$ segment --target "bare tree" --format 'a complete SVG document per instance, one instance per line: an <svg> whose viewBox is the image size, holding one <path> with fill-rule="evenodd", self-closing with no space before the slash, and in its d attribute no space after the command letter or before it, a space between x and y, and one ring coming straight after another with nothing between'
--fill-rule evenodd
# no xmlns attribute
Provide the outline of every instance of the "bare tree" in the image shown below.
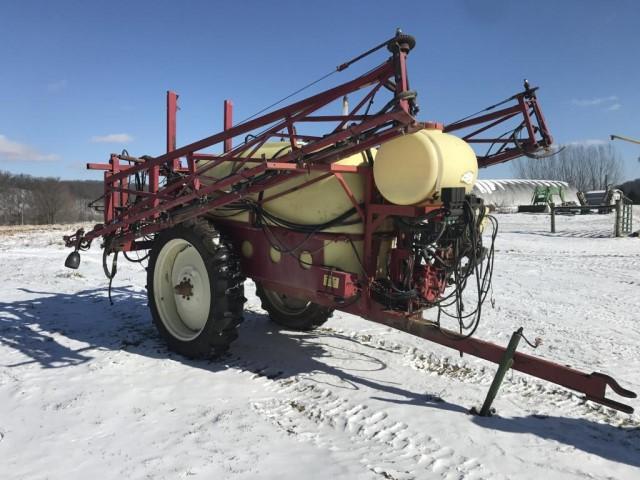
<svg viewBox="0 0 640 480"><path fill-rule="evenodd" d="M102 218L101 214L88 206L91 201L101 196L104 188L102 182L83 180L66 180L62 181L55 178L34 177L26 174L14 174L0 170L0 225L11 224L29 224L59 222L68 222L98 220Z"/></svg>
<svg viewBox="0 0 640 480"><path fill-rule="evenodd" d="M513 168L516 175L521 178L530 179L560 180L567 182L581 191L604 189L609 185L616 184L622 179L622 162L618 153L611 144L578 144L576 145L567 145L555 155L544 159L522 158L513 163Z"/></svg>
<svg viewBox="0 0 640 480"><path fill-rule="evenodd" d="M39 216L42 222L49 224L55 223L56 217L59 212L70 203L70 195L66 186L61 183L59 179L55 178L47 178L38 183L37 187L33 192L35 205Z"/></svg>
<svg viewBox="0 0 640 480"><path fill-rule="evenodd" d="M11 187L11 181L12 177L10 173L4 171L0 171L0 193L4 193L7 189Z"/></svg>

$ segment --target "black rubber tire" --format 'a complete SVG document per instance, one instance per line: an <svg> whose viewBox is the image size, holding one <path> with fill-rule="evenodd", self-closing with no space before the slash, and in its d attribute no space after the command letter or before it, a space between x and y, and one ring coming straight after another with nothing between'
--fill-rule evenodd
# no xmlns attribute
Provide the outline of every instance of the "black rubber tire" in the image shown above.
<svg viewBox="0 0 640 480"><path fill-rule="evenodd" d="M309 303L301 313L289 314L285 313L277 307L269 297L264 288L258 283L256 283L256 295L260 298L262 307L268 313L271 320L277 324L287 329L301 331L310 331L323 325L333 314L333 309L327 308L314 303Z"/></svg>
<svg viewBox="0 0 640 480"><path fill-rule="evenodd" d="M171 229L163 231L157 236L150 254L147 276L148 299L154 325L167 343L170 350L193 359L201 359L210 358L225 352L237 337L237 326L243 321L244 289L244 277L241 272L239 259L228 242L220 234L211 223L202 218L185 222ZM208 273L211 289L211 304L207 321L198 336L188 341L182 340L171 334L162 321L158 312L154 295L154 272L159 253L164 245L171 240L179 238L186 240L197 249L205 264Z"/></svg>

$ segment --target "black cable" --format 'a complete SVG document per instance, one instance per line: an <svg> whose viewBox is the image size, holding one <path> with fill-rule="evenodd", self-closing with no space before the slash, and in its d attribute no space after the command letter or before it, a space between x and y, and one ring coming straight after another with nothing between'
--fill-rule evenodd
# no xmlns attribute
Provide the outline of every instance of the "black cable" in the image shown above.
<svg viewBox="0 0 640 480"><path fill-rule="evenodd" d="M540 154L531 153L526 151L525 150L520 141L519 135L522 129L517 130L519 131L514 131L512 135L512 139L516 147L520 152L523 155L529 158L536 159L544 159L552 157L558 154L564 150L567 146L562 146L556 150L552 152Z"/></svg>
<svg viewBox="0 0 640 480"><path fill-rule="evenodd" d="M313 265L300 259L295 255L313 236L321 231L338 226L346 226L355 224L360 222L359 218L349 222L348 218L353 216L357 213L355 207L349 210L329 221L319 224L299 224L279 217L267 211L258 203L248 200L244 200L243 202L226 206L221 209L236 212L226 216L232 216L245 211L251 211L255 216L255 225L262 229L270 245L278 252L292 255L299 261L304 264ZM286 247L271 228L273 226L305 234L305 238L295 246L291 247ZM315 251L318 251L326 247L323 245ZM330 268L323 265L320 266Z"/></svg>
<svg viewBox="0 0 640 480"><path fill-rule="evenodd" d="M491 286L490 282L493 269L493 260L494 256L493 252L493 242L497 229L492 237L492 249L487 257L488 261L488 267L484 271L481 290L482 294L481 299L483 303ZM458 317L447 313L446 310L442 312L447 316L453 318L458 318ZM467 318L475 314L476 310L475 310L470 313L461 318ZM440 304L443 308L451 305L454 303L452 302L448 304ZM488 217L495 221L495 228L497 228L497 222L494 217ZM466 277L463 286L462 290L466 284ZM492 220L492 225L494 224Z"/></svg>
<svg viewBox="0 0 640 480"><path fill-rule="evenodd" d="M324 80L334 74L340 70L335 69L330 72L326 74L286 96L266 107L260 110L248 117L244 119L240 122L236 126L240 125L254 118L264 112L285 101L303 91Z"/></svg>
<svg viewBox="0 0 640 480"><path fill-rule="evenodd" d="M343 71L353 64L383 48L391 41L398 37L393 37L393 38L382 43L359 55L350 60L339 65L334 69L326 74L293 92L277 101L242 120L238 125L242 124L290 98L324 80L334 74Z"/></svg>
<svg viewBox="0 0 640 480"><path fill-rule="evenodd" d="M473 272L476 277L476 284L477 298L476 307L469 313L462 316L462 304L461 296L466 286L466 282L471 273L471 268L467 268L467 272L461 272L460 265L464 257L458 250L457 254L458 260L454 269L454 291L438 302L438 313L436 323L441 330L443 334L447 335L441 326L441 319L442 315L452 318L457 318L461 335L447 336L459 340L468 338L474 334L478 327L482 311L482 306L491 288L491 283L495 254L495 241L498 229L498 223L494 216L486 215L482 210L477 218L473 209L469 203L465 201L465 221L470 239L472 257L466 257L473 262ZM493 228L491 239L491 245L483 262L478 261L483 247L478 236L482 221L485 217L489 220ZM454 304L456 305L456 314L451 314L444 309ZM453 301L443 304L444 299L453 297ZM467 318L471 318L470 322L464 322ZM461 280L460 273L464 273ZM466 334L462 335L465 330Z"/></svg>
<svg viewBox="0 0 640 480"><path fill-rule="evenodd" d="M273 225L295 231L299 233L315 234L322 230L326 230L332 227L339 226L346 226L360 223L359 219L348 221L347 219L353 216L357 213L355 207L348 210L329 221L319 224L299 224L279 217L269 212L257 203L251 202L249 206L256 216L256 224L260 226L271 223Z"/></svg>
<svg viewBox="0 0 640 480"><path fill-rule="evenodd" d="M495 104L485 108L465 117L451 123L448 126L454 125L474 117L482 113L489 111L510 101L516 98L517 94Z"/></svg>
<svg viewBox="0 0 640 480"><path fill-rule="evenodd" d="M368 114L370 110L370 109L373 105L375 96L376 96L379 90L372 95L370 99L363 115L366 117Z"/></svg>
<svg viewBox="0 0 640 480"><path fill-rule="evenodd" d="M135 263L141 263L150 257L150 253L148 253L142 257L140 259L140 257L136 259L131 258L128 256L126 251L123 251L123 254L126 259L130 262Z"/></svg>
<svg viewBox="0 0 640 480"><path fill-rule="evenodd" d="M536 338L535 337L534 342L529 341L521 331L520 335L523 340L531 347L534 349L536 349L540 346L542 342L540 338Z"/></svg>
<svg viewBox="0 0 640 480"><path fill-rule="evenodd" d="M364 275L365 275L367 282L368 280L366 269L359 254L355 245L351 237L347 235L347 240L348 240L356 257Z"/></svg>
<svg viewBox="0 0 640 480"><path fill-rule="evenodd" d="M490 145L485 153L484 157L488 157L491 153L491 151L498 141L509 135L512 137L522 130L524 126L524 120L516 127L505 132L496 138ZM506 140L498 150L495 154L496 155L498 154L506 147L508 140Z"/></svg>
<svg viewBox="0 0 640 480"><path fill-rule="evenodd" d="M108 250L109 252L108 246L105 246L103 253L103 270L106 276L109 280L108 289L108 297L111 305L114 305L111 294L112 288L112 282L117 272L117 265L118 251L114 251L114 256L112 260L112 266L110 272L107 266Z"/></svg>

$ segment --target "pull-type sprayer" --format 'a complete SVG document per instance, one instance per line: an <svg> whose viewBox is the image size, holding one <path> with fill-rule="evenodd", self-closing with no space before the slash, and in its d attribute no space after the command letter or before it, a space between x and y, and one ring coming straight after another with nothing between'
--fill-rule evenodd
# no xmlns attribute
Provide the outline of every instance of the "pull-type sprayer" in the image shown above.
<svg viewBox="0 0 640 480"><path fill-rule="evenodd" d="M147 286L152 319L172 350L198 359L225 351L237 336L237 326L242 320L245 276L254 279L263 307L274 321L291 329L311 330L326 321L334 310L344 311L501 365L500 378L509 367L583 393L588 399L628 413L634 409L606 397L606 386L623 397L635 398L635 394L620 387L611 377L598 373L587 374L523 353L474 338L491 285L498 222L471 191L481 167L544 151L553 143L533 87L526 84L523 91L462 120L448 125L417 121L417 93L410 88L406 60L417 42L410 36L398 31L393 38L337 67L333 73L342 72L358 60L386 48L390 55L379 65L356 78L299 101L273 110L279 102L238 124L232 125L231 103L225 103L225 130L182 147L175 146L177 94L167 92L167 153L155 157L112 154L108 163L89 163L88 168L104 171L104 222L87 232L80 230L64 239L72 251L66 266L79 267L79 251L88 249L94 239L103 238L105 272L111 281L117 270L107 267L108 256L138 250L148 250ZM469 144L489 145L487 153L477 156ZM348 95L352 108L339 114L339 102ZM448 317L456 327L455 332L443 326ZM501 135L492 133L495 128L509 131ZM448 133L469 131L461 137ZM424 311L434 320L424 320ZM207 149L218 146L218 154Z"/></svg>

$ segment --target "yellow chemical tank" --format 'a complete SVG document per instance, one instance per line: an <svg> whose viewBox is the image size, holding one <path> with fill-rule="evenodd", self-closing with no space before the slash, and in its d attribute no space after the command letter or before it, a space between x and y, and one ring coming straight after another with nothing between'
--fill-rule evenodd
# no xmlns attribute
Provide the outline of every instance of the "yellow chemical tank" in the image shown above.
<svg viewBox="0 0 640 480"><path fill-rule="evenodd" d="M379 190L389 202L401 205L414 205L437 201L441 187L464 187L469 193L477 177L477 162L474 152L463 140L436 130L425 130L402 136L384 144L377 150L371 150L374 157L374 179ZM326 223L354 207L335 177L332 176L264 203L263 207L270 213L291 222L308 225ZM361 267L353 251L354 246L362 258L362 241L342 241L325 241L324 264L350 272L360 272ZM324 172L310 172L295 177L265 191L263 195L265 199L321 176ZM263 145L253 156L270 160L283 156L290 151L290 144L286 142L275 142ZM343 177L359 203L363 203L364 189L364 177L354 173L344 173ZM362 234L365 229L355 213L352 224L330 228L327 232ZM206 173L209 177L222 178L230 174L235 166L230 162L225 162ZM366 165L365 154L357 154L336 162L343 165ZM248 222L249 216L246 212L229 217L224 210L213 210L212 216L218 215L237 221ZM383 270L386 263L384 256L390 245L383 245L378 263ZM391 226L387 221L381 228L386 230ZM247 257L251 250L247 245ZM259 196L253 195L254 201Z"/></svg>
<svg viewBox="0 0 640 480"><path fill-rule="evenodd" d="M325 223L343 214L354 207L342 187L335 177L331 176L300 189L291 192L269 201L268 198L324 175L324 172L309 172L295 177L290 180L266 190L263 195L265 209L270 213L291 222L308 225ZM263 156L268 160L274 160L290 151L290 142L274 142L265 145L252 156L259 158ZM343 177L359 204L363 202L364 184L362 177L358 174L350 173L343 173ZM208 177L222 178L230 174L233 167L232 162L225 162L206 173ZM347 157L336 163L340 165L360 166L366 164L365 154L361 153ZM362 233L362 224L332 228L328 231L347 233ZM256 164L248 164L248 168ZM251 197L257 199L257 194Z"/></svg>
<svg viewBox="0 0 640 480"><path fill-rule="evenodd" d="M295 223L310 225L328 222L350 210L353 206L342 187L335 177L331 176L300 189L263 203L265 210L276 216ZM353 249L355 247L361 259L363 254L363 241L350 242L346 240L334 241L326 240L324 248L324 265L359 274L362 269ZM295 177L290 180L266 190L263 195L264 200L268 198L321 176L325 172L309 172ZM268 160L276 159L290 151L290 142L273 142L263 146L253 156L259 158L263 156ZM363 202L364 184L362 177L358 174L344 172L343 177L359 204ZM359 215L355 214L348 220L356 220L348 225L330 228L325 232L359 234L364 232L363 223L357 220ZM207 177L222 178L231 173L233 166L232 162L225 162L207 172ZM336 163L343 165L362 165L367 163L363 153L347 157ZM230 217L222 210L212 212L214 216L218 214L232 220L248 222L249 213L243 213ZM309 260L304 258L309 252L300 252L301 265L307 267ZM270 259L274 261L280 256L275 256ZM256 201L258 194L251 196Z"/></svg>
<svg viewBox="0 0 640 480"><path fill-rule="evenodd" d="M391 203L401 205L419 205L436 201L440 196L441 189L447 187L465 187L466 193L470 192L477 178L477 160L474 152L468 144L458 137L444 133L437 129L424 129L415 133L402 136L385 143L379 148L374 165L374 178L376 185L383 197Z"/></svg>

